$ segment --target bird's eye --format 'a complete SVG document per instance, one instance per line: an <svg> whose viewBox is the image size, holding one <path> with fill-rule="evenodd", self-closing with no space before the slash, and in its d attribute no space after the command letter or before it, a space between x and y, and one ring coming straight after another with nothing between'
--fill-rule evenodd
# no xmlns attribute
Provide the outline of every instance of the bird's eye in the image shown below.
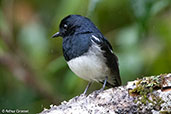
<svg viewBox="0 0 171 114"><path fill-rule="evenodd" d="M66 24L63 25L64 29L67 29L68 25Z"/></svg>

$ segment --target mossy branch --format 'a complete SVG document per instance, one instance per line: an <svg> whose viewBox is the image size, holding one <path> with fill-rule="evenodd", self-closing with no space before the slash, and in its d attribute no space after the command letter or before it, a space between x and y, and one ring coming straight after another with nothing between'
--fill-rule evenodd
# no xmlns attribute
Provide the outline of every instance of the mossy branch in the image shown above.
<svg viewBox="0 0 171 114"><path fill-rule="evenodd" d="M87 96L82 96L84 95L77 96L68 101L68 102L64 101L58 106L52 105L51 104L50 109L45 109L39 114L72 114L70 113L76 114L80 113L101 114L115 113L119 114L132 113L149 113L147 114L155 113L153 114L165 113L163 114L171 113L171 73L169 74L164 74L156 76L146 77L142 79L138 79L134 81L130 82L125 86L122 86L105 90L105 91L98 93L96 91L92 93Z"/></svg>

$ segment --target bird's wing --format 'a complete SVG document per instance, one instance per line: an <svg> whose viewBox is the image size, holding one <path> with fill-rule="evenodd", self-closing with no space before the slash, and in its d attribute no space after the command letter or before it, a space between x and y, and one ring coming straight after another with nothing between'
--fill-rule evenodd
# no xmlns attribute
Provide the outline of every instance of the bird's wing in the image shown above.
<svg viewBox="0 0 171 114"><path fill-rule="evenodd" d="M117 86L121 85L121 81L120 76L118 65L118 59L117 57L113 52L112 46L110 44L107 40L107 39L100 35L96 36L98 35L94 36L96 35L92 35L91 41L92 40L98 45L99 45L103 53L103 55L106 59L106 63L109 68L110 68L112 75L112 77L109 77L108 81L108 85L111 86Z"/></svg>

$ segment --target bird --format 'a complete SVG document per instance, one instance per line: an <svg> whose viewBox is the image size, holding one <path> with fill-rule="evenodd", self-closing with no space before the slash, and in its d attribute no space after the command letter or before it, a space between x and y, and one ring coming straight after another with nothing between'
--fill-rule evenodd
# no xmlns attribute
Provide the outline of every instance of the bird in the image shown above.
<svg viewBox="0 0 171 114"><path fill-rule="evenodd" d="M63 50L63 55L70 69L79 77L83 79L88 81L88 83L85 90L84 89L83 95L85 95L88 89L93 82L99 82L103 84L102 89L101 87L100 92L104 90L105 86L110 87L116 87L121 85L121 80L119 71L118 60L117 56L114 53L111 45L109 42L103 35L100 31L90 19L84 16L71 14L63 18L60 23L59 28L59 32L57 32L51 37L54 38L59 37L59 36L63 38L63 42L62 46Z"/></svg>

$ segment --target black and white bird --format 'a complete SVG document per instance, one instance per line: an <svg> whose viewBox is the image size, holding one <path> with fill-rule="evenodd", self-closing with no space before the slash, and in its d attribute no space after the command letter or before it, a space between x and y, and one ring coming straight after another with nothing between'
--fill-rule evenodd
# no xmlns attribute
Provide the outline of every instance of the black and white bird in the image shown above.
<svg viewBox="0 0 171 114"><path fill-rule="evenodd" d="M83 94L86 94L87 90L93 81L103 83L103 86L101 90L104 90L105 86L106 85L110 87L115 87L121 85L120 72L119 74L118 60L117 56L113 53L112 47L105 37L103 35L98 29L91 21L91 20L83 16L77 15L69 15L62 20L60 24L60 30L52 36L52 38L60 36L63 37L63 53L65 60L66 60L69 67L76 75L88 81L90 81L89 82Z"/></svg>

